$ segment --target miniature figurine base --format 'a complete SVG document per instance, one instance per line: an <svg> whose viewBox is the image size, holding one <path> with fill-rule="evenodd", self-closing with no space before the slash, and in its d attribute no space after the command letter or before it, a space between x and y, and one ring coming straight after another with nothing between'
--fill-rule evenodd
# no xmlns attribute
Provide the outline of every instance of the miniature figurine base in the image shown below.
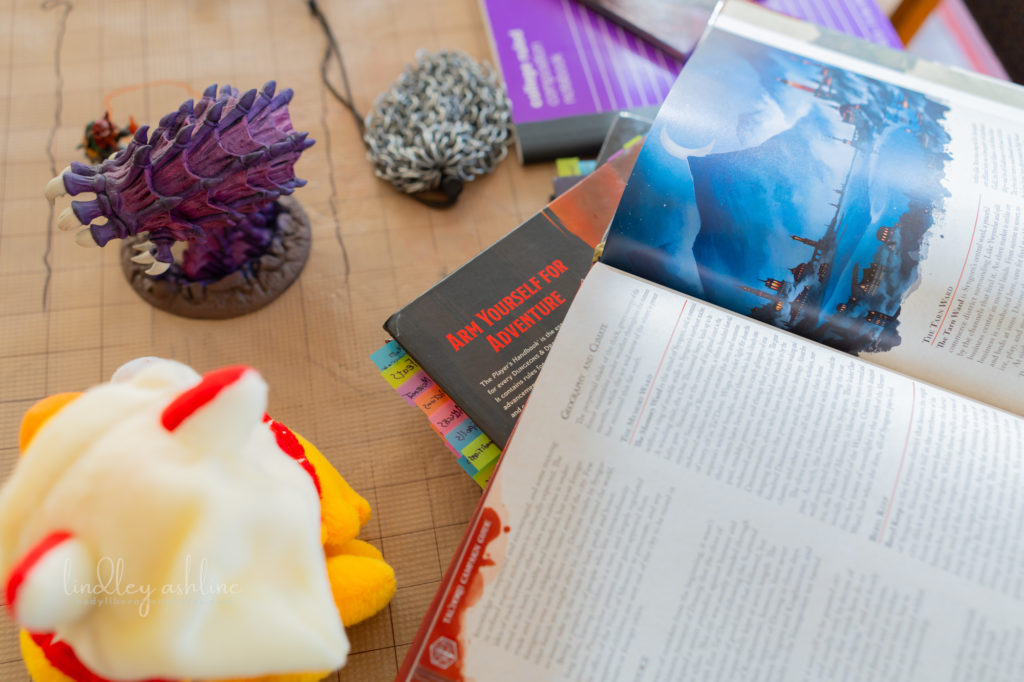
<svg viewBox="0 0 1024 682"><path fill-rule="evenodd" d="M243 315L262 308L280 296L299 276L308 258L311 244L310 221L298 201L291 197L282 197L277 200L277 234L265 253L247 266L219 280L200 282L188 280L176 264L161 276L152 277L144 273L148 265L135 263L130 259L139 253L132 246L146 241L148 235L142 234L127 238L122 242L121 253L122 269L131 287L145 300L156 308L183 317L205 319L226 319Z"/></svg>

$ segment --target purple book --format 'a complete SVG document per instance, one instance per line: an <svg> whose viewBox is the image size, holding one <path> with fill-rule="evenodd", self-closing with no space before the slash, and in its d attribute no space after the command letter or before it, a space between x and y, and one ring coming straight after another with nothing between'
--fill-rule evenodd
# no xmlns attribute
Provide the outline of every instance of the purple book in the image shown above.
<svg viewBox="0 0 1024 682"><path fill-rule="evenodd" d="M512 103L520 161L529 162L568 156L595 156L616 113L625 110L652 118L681 70L684 58L700 35L714 7L714 0L585 0L589 4L602 4L600 13L574 0L480 0L494 51ZM896 48L903 47L887 18L873 0L764 0L764 6L857 37ZM662 17L652 22L627 10L648 7L647 17ZM668 39L660 27L672 26Z"/></svg>

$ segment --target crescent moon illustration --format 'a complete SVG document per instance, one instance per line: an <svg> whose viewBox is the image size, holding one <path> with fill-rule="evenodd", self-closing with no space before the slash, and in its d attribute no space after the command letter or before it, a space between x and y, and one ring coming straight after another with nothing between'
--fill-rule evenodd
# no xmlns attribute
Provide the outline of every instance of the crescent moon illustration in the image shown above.
<svg viewBox="0 0 1024 682"><path fill-rule="evenodd" d="M684 147L675 142L669 135L667 127L663 127L660 134L660 142L667 153L674 157L684 160L690 157L700 157L705 156L714 148L715 141L713 140L703 147L699 148L690 148Z"/></svg>

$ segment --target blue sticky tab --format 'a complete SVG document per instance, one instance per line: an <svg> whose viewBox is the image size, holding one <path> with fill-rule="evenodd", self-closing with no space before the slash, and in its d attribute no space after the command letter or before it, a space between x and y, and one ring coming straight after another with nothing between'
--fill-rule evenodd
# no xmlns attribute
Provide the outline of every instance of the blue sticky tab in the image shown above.
<svg viewBox="0 0 1024 682"><path fill-rule="evenodd" d="M405 355L407 353L396 341L392 340L370 355L370 358L381 372Z"/></svg>
<svg viewBox="0 0 1024 682"><path fill-rule="evenodd" d="M446 434L446 438L451 445L460 451L473 440L482 433L480 429L471 420L467 419Z"/></svg>

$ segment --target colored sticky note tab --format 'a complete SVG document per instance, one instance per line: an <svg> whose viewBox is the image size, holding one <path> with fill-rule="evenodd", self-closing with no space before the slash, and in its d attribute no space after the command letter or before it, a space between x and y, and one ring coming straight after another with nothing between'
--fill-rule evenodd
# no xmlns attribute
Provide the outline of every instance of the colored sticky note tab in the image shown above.
<svg viewBox="0 0 1024 682"><path fill-rule="evenodd" d="M478 472L477 468L464 456L457 460L459 465L465 472L471 476L475 476Z"/></svg>
<svg viewBox="0 0 1024 682"><path fill-rule="evenodd" d="M580 170L580 161L579 157L568 157L556 159L556 172L559 177L572 176L576 176L584 174Z"/></svg>
<svg viewBox="0 0 1024 682"><path fill-rule="evenodd" d="M409 356L405 355L396 362L384 369L381 374L390 385L396 389L413 375L420 371L419 365Z"/></svg>
<svg viewBox="0 0 1024 682"><path fill-rule="evenodd" d="M498 460L494 458L488 465L472 476L473 480L482 488L485 488L489 482Z"/></svg>
<svg viewBox="0 0 1024 682"><path fill-rule="evenodd" d="M467 418L461 422L445 436L448 441L460 451L473 440L483 432L474 423Z"/></svg>
<svg viewBox="0 0 1024 682"><path fill-rule="evenodd" d="M419 371L397 386L393 386L398 394L402 396L410 405L417 406L417 400L425 393L436 387L431 378L423 372Z"/></svg>
<svg viewBox="0 0 1024 682"><path fill-rule="evenodd" d="M493 443L490 438L481 432L479 436L459 451L470 460L478 470L497 458L500 454L500 450L497 445Z"/></svg>
<svg viewBox="0 0 1024 682"><path fill-rule="evenodd" d="M370 355L370 358L381 372L399 360L402 356L407 354L406 352L397 341L392 340Z"/></svg>
<svg viewBox="0 0 1024 682"><path fill-rule="evenodd" d="M431 417L431 422L441 434L446 436L466 422L468 419L461 407L449 400L443 407L435 412Z"/></svg>
<svg viewBox="0 0 1024 682"><path fill-rule="evenodd" d="M579 175L587 175L591 173L595 170L597 165L595 160L582 160L578 162Z"/></svg>
<svg viewBox="0 0 1024 682"><path fill-rule="evenodd" d="M432 422L434 414L448 408L449 404L455 405L446 393L437 385L432 383L430 387L415 398L415 403L423 413L430 417Z"/></svg>

